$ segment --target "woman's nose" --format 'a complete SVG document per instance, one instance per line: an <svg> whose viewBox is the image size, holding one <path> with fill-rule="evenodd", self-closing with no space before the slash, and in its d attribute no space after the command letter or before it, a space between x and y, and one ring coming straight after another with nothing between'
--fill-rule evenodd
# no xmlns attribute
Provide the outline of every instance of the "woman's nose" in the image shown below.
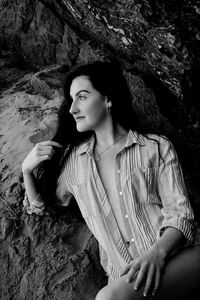
<svg viewBox="0 0 200 300"><path fill-rule="evenodd" d="M69 112L72 114L74 114L78 112L78 108L76 102L77 101L73 101L70 108Z"/></svg>

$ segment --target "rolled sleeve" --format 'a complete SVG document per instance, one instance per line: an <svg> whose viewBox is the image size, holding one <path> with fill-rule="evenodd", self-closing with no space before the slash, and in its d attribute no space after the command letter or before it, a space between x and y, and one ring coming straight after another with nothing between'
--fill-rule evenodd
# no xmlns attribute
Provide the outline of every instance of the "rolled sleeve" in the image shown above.
<svg viewBox="0 0 200 300"><path fill-rule="evenodd" d="M44 214L45 206L45 204L41 202L40 206L39 207L35 205L30 203L26 192L25 192L23 201L23 205L24 209L29 215L33 214L42 215Z"/></svg>
<svg viewBox="0 0 200 300"><path fill-rule="evenodd" d="M167 227L174 227L182 232L186 239L188 243L193 243L194 241L196 229L196 224L194 220L194 216L193 212L188 196L185 185L181 168L178 159L176 152L172 144L167 139L163 138L161 145L161 153L159 172L158 188L163 207L161 211L164 217L160 230L159 235L161 236L164 231Z"/></svg>

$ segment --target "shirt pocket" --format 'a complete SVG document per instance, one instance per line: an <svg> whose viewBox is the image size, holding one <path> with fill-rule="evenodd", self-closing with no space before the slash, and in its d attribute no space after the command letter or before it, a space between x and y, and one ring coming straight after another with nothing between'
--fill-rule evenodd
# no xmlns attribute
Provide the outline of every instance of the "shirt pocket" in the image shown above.
<svg viewBox="0 0 200 300"><path fill-rule="evenodd" d="M74 185L75 196L80 209L83 215L83 217L93 217L97 215L98 213L98 207L96 202L95 204L95 198L93 194L92 195L92 190L90 184L90 182L88 181L75 186Z"/></svg>
<svg viewBox="0 0 200 300"><path fill-rule="evenodd" d="M137 203L148 203L160 203L159 199L157 195L157 168L147 167L138 167L132 169L128 177L128 184L130 184L130 189L133 195L133 197Z"/></svg>

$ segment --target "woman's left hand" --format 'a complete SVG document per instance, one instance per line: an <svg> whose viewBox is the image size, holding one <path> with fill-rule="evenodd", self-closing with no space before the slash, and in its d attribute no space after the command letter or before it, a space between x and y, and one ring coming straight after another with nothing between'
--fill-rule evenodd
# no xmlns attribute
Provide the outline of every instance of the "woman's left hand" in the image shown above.
<svg viewBox="0 0 200 300"><path fill-rule="evenodd" d="M151 287L153 290L152 295L154 295L158 288L160 281L160 277L165 265L165 260L163 255L156 249L152 249L143 255L137 258L126 267L120 276L127 275L126 282L131 282L135 279L134 285L134 289L137 290L140 286L142 282L145 282L143 294L146 297Z"/></svg>

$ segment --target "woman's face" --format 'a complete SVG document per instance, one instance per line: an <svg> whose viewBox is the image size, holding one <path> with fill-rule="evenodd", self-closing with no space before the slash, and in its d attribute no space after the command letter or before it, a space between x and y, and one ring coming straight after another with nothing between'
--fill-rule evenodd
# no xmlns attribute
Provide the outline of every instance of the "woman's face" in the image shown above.
<svg viewBox="0 0 200 300"><path fill-rule="evenodd" d="M70 95L72 99L72 103L70 108L70 112L73 116L76 122L77 131L82 132L90 130L96 130L102 126L108 116L107 109L108 104L107 97L103 96L101 93L94 89L90 81L88 76L77 76L72 82L70 89Z"/></svg>

